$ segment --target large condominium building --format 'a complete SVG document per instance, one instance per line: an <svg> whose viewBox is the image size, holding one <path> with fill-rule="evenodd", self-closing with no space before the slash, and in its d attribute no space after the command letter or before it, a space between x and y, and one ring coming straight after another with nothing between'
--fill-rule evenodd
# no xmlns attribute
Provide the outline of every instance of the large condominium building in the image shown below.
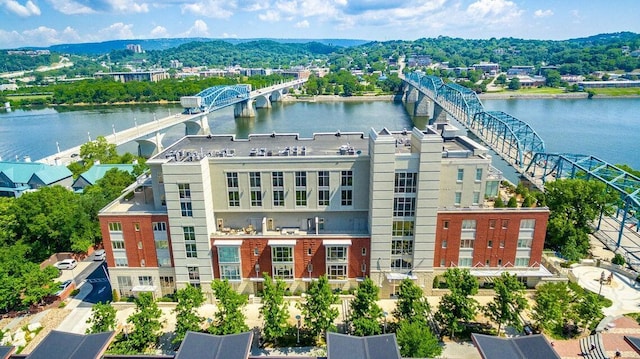
<svg viewBox="0 0 640 359"><path fill-rule="evenodd" d="M481 278L493 277L506 270L516 273L531 285L548 273L540 264L548 213L546 208L493 209L485 205L485 197L496 196L500 179L493 171L487 149L465 136L448 124L439 124L423 130L402 131L372 130L368 133L321 133L305 139L295 134L250 135L248 139L238 139L230 135L186 136L149 160L150 176L131 186L132 191L101 210L100 220L113 287L125 295L141 291L152 291L159 295L170 293L188 283L199 286L208 294L212 279L228 279L240 293L257 293L263 288L262 272L284 280L292 292L303 291L314 278L325 275L336 289L354 288L363 277L371 277L381 288L381 296L393 295L401 279L410 278L429 292L437 275L452 266L465 267Z"/></svg>

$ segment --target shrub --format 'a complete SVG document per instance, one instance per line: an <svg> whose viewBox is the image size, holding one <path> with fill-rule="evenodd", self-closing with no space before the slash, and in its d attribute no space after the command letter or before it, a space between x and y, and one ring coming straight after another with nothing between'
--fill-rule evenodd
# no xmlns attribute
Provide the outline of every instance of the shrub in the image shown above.
<svg viewBox="0 0 640 359"><path fill-rule="evenodd" d="M517 208L518 204L517 200L515 197L515 196L510 198L507 204L507 207L512 208Z"/></svg>
<svg viewBox="0 0 640 359"><path fill-rule="evenodd" d="M502 196L497 196L494 203L494 208L504 208L505 206L504 202L501 197Z"/></svg>
<svg viewBox="0 0 640 359"><path fill-rule="evenodd" d="M625 265L626 262L624 258L621 254L618 253L617 252L612 260L612 263L618 265Z"/></svg>
<svg viewBox="0 0 640 359"><path fill-rule="evenodd" d="M70 294L70 296L76 296L78 293L79 295L80 289L74 289Z"/></svg>

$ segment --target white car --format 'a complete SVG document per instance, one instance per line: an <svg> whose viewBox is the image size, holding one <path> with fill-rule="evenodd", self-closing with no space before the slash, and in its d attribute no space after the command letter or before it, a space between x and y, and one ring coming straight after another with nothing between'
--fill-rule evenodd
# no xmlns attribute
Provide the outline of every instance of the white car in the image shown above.
<svg viewBox="0 0 640 359"><path fill-rule="evenodd" d="M98 249L100 250L96 250L93 255L93 260L96 261L103 261L106 257L106 253L104 249Z"/></svg>
<svg viewBox="0 0 640 359"><path fill-rule="evenodd" d="M77 265L77 261L74 259L66 259L56 263L54 266L59 269L61 270L70 269L74 269Z"/></svg>

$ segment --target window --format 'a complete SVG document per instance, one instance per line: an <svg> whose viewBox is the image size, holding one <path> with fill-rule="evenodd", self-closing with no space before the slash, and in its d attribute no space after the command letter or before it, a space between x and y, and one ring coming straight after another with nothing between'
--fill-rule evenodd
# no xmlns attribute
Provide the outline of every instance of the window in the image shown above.
<svg viewBox="0 0 640 359"><path fill-rule="evenodd" d="M125 245L124 240L112 240L112 248L115 250L123 250L125 249Z"/></svg>
<svg viewBox="0 0 640 359"><path fill-rule="evenodd" d="M483 170L482 168L477 168L476 171L475 181L478 182L480 182L482 180Z"/></svg>
<svg viewBox="0 0 640 359"><path fill-rule="evenodd" d="M293 267L294 269L293 247L289 246L273 246L272 249L272 262L274 279L278 278L285 280L294 280L294 274Z"/></svg>
<svg viewBox="0 0 640 359"><path fill-rule="evenodd" d="M472 265L472 258L459 258L458 262L458 266L461 267L471 267Z"/></svg>
<svg viewBox="0 0 640 359"><path fill-rule="evenodd" d="M255 257L259 256L259 250L256 246L253 251L254 256L257 256Z"/></svg>
<svg viewBox="0 0 640 359"><path fill-rule="evenodd" d="M480 200L480 192L478 191L474 191L473 194L473 205L478 205Z"/></svg>
<svg viewBox="0 0 640 359"><path fill-rule="evenodd" d="M502 259L498 259L498 266L502 266Z"/></svg>
<svg viewBox="0 0 640 359"><path fill-rule="evenodd" d="M276 206L284 206L284 190L274 190L273 193L273 205Z"/></svg>
<svg viewBox="0 0 640 359"><path fill-rule="evenodd" d="M137 247L139 248L137 249L143 249L143 245L142 241L138 241Z"/></svg>
<svg viewBox="0 0 640 359"><path fill-rule="evenodd" d="M185 243L185 250L187 258L197 258L197 250L195 232L194 227L183 227L183 231Z"/></svg>
<svg viewBox="0 0 640 359"><path fill-rule="evenodd" d="M509 221L507 220L502 220L501 224L501 228L503 229L507 229L508 227L508 225Z"/></svg>
<svg viewBox="0 0 640 359"><path fill-rule="evenodd" d="M191 199L190 184L187 184L181 183L179 184L178 185L179 195L180 199Z"/></svg>
<svg viewBox="0 0 640 359"><path fill-rule="evenodd" d="M312 249L310 246L307 250L307 254L308 256L312 256Z"/></svg>
<svg viewBox="0 0 640 359"><path fill-rule="evenodd" d="M362 256L366 256L367 250L366 248L362 248Z"/></svg>
<svg viewBox="0 0 640 359"><path fill-rule="evenodd" d="M394 255L412 255L413 253L413 244L414 244L412 239L393 239L392 242L392 247L391 254Z"/></svg>
<svg viewBox="0 0 640 359"><path fill-rule="evenodd" d="M239 192L236 190L230 190L228 193L228 202L230 207L239 207L240 205Z"/></svg>
<svg viewBox="0 0 640 359"><path fill-rule="evenodd" d="M326 249L326 261L329 262L346 262L347 260L347 247L339 246L327 246Z"/></svg>
<svg viewBox="0 0 640 359"><path fill-rule="evenodd" d="M122 230L122 226L120 222L110 222L109 225L109 231L112 232L121 232Z"/></svg>
<svg viewBox="0 0 640 359"><path fill-rule="evenodd" d="M395 271L402 271L411 270L412 268L412 259L410 258L394 258L396 259L391 259L391 269Z"/></svg>
<svg viewBox="0 0 640 359"><path fill-rule="evenodd" d="M329 280L347 280L347 265L341 264L343 265L337 265L333 264L327 266L327 275Z"/></svg>
<svg viewBox="0 0 640 359"><path fill-rule="evenodd" d="M116 257L114 258L116 267L127 267L128 265L128 259L125 257Z"/></svg>
<svg viewBox="0 0 640 359"><path fill-rule="evenodd" d="M475 240L473 239L461 239L460 244L460 248L474 248L474 244Z"/></svg>
<svg viewBox="0 0 640 359"><path fill-rule="evenodd" d="M456 205L460 205L461 203L462 193L460 192L455 192L454 204Z"/></svg>
<svg viewBox="0 0 640 359"><path fill-rule="evenodd" d="M153 280L152 276L138 276L138 279L139 285L144 286L153 286Z"/></svg>
<svg viewBox="0 0 640 359"><path fill-rule="evenodd" d="M318 192L318 206L329 206L330 202L329 201L329 190L327 189L319 189Z"/></svg>
<svg viewBox="0 0 640 359"><path fill-rule="evenodd" d="M318 187L329 187L329 171L319 171L318 174Z"/></svg>
<svg viewBox="0 0 640 359"><path fill-rule="evenodd" d="M528 267L529 265L529 258L523 257L519 258L516 258L515 261L515 267Z"/></svg>
<svg viewBox="0 0 640 359"><path fill-rule="evenodd" d="M175 293L175 282L174 277L170 276L160 276L160 283L161 291L163 295L171 294Z"/></svg>
<svg viewBox="0 0 640 359"><path fill-rule="evenodd" d="M132 282L131 277L127 276L117 276L117 278L118 286L120 290L120 294L123 296L128 296L132 294L131 289L132 291Z"/></svg>
<svg viewBox="0 0 640 359"><path fill-rule="evenodd" d="M504 248L505 246L505 242L504 240L500 240L500 248Z"/></svg>
<svg viewBox="0 0 640 359"><path fill-rule="evenodd" d="M154 222L152 223L153 231L155 232L157 231L162 232L166 232L166 222Z"/></svg>
<svg viewBox="0 0 640 359"><path fill-rule="evenodd" d="M415 216L415 197L398 197L394 199L394 211L393 215L399 217L411 217Z"/></svg>
<svg viewBox="0 0 640 359"><path fill-rule="evenodd" d="M326 246L326 259L327 267L326 272L329 280L347 280L348 248L344 246Z"/></svg>
<svg viewBox="0 0 640 359"><path fill-rule="evenodd" d="M414 234L414 221L394 221L393 224L392 232L392 236L401 236L406 237L413 236Z"/></svg>
<svg viewBox="0 0 640 359"><path fill-rule="evenodd" d="M351 206L353 203L353 191L349 189L347 190L343 190L345 189L341 190L341 204L344 206Z"/></svg>
<svg viewBox="0 0 640 359"><path fill-rule="evenodd" d="M296 206L300 206L302 207L307 206L307 195L306 190L296 190Z"/></svg>
<svg viewBox="0 0 640 359"><path fill-rule="evenodd" d="M519 238L517 242L517 247L520 248L531 248L532 244L532 239L530 238Z"/></svg>
<svg viewBox="0 0 640 359"><path fill-rule="evenodd" d="M198 281L200 280L199 269L198 267L187 267L188 271L189 280L192 281Z"/></svg>
<svg viewBox="0 0 640 359"><path fill-rule="evenodd" d="M138 232L140 231L140 223L134 223L134 230Z"/></svg>
<svg viewBox="0 0 640 359"><path fill-rule="evenodd" d="M275 188L283 188L284 186L284 177L283 172L272 172L272 186Z"/></svg>
<svg viewBox="0 0 640 359"><path fill-rule="evenodd" d="M417 173L413 173L397 172L395 175L395 184L394 193L416 193Z"/></svg>
<svg viewBox="0 0 640 359"><path fill-rule="evenodd" d="M535 219L522 219L520 223L520 229L534 229L535 227Z"/></svg>
<svg viewBox="0 0 640 359"><path fill-rule="evenodd" d="M442 240L441 247L443 248L447 248L447 244L448 246L447 240Z"/></svg>
<svg viewBox="0 0 640 359"><path fill-rule="evenodd" d="M259 207L262 206L262 194L261 190L251 190L251 206L255 207Z"/></svg>
<svg viewBox="0 0 640 359"><path fill-rule="evenodd" d="M489 229L495 229L496 225L496 221L495 219L491 219L490 221L489 219Z"/></svg>
<svg viewBox="0 0 640 359"><path fill-rule="evenodd" d="M475 230L476 228L476 220L463 220L462 223L462 230Z"/></svg>
<svg viewBox="0 0 640 359"><path fill-rule="evenodd" d="M464 177L464 169L458 169L457 172L457 182L462 182Z"/></svg>
<svg viewBox="0 0 640 359"><path fill-rule="evenodd" d="M191 217L193 216L192 203L190 202L181 202L181 215L184 217Z"/></svg>
<svg viewBox="0 0 640 359"><path fill-rule="evenodd" d="M239 247L233 246L218 246L218 259L220 267L220 276L222 280L226 279L232 281L236 281L241 280L240 263Z"/></svg>
<svg viewBox="0 0 640 359"><path fill-rule="evenodd" d="M155 245L156 249L168 249L168 240L155 240Z"/></svg>
<svg viewBox="0 0 640 359"><path fill-rule="evenodd" d="M488 249L489 248L493 248L493 241L491 240L489 240L487 244Z"/></svg>
<svg viewBox="0 0 640 359"><path fill-rule="evenodd" d="M449 221L443 221L443 229L448 229L449 227Z"/></svg>
<svg viewBox="0 0 640 359"><path fill-rule="evenodd" d="M353 171L341 171L341 186L346 186L348 187L353 186Z"/></svg>
<svg viewBox="0 0 640 359"><path fill-rule="evenodd" d="M228 172L230 173L226 173L227 182L227 186L229 189L234 188L238 188L238 173L236 172Z"/></svg>
<svg viewBox="0 0 640 359"><path fill-rule="evenodd" d="M261 188L261 173L259 172L251 172L249 173L250 187L253 188Z"/></svg>
<svg viewBox="0 0 640 359"><path fill-rule="evenodd" d="M440 260L440 267L445 267L445 260L446 259L442 258Z"/></svg>
<svg viewBox="0 0 640 359"><path fill-rule="evenodd" d="M307 173L302 171L296 171L295 174L295 184L296 188L305 187L306 187L307 183Z"/></svg>

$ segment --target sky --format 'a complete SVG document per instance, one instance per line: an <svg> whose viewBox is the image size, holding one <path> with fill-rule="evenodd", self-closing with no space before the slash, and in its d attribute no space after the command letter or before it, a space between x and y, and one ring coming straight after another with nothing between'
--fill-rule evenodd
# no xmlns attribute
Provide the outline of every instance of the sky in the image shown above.
<svg viewBox="0 0 640 359"><path fill-rule="evenodd" d="M640 33L640 22L636 16L640 11L640 1L636 0L202 0L198 1L176 0L0 0L0 47L5 49L26 46L48 46L54 44L96 42L111 40L187 37L230 38L272 38L394 40L408 40L444 36L478 39L509 37L528 39L560 40L614 32L628 31Z"/></svg>

